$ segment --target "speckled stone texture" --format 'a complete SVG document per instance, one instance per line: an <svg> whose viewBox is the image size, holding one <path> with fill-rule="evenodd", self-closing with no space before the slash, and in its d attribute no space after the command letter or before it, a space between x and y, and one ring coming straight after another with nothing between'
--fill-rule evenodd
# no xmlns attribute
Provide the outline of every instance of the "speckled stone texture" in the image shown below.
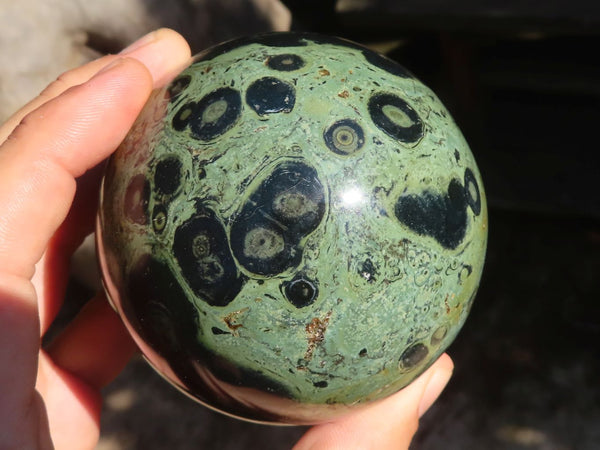
<svg viewBox="0 0 600 450"><path fill-rule="evenodd" d="M467 317L481 277L487 237L487 210L482 182L470 149L445 108L433 93L398 64L352 42L310 34L266 34L225 43L202 53L171 85L155 93L108 167L103 193L98 236L107 291L145 355L159 372L192 396L227 413L259 421L314 423L345 412L355 405L394 393L424 371L452 342Z"/></svg>

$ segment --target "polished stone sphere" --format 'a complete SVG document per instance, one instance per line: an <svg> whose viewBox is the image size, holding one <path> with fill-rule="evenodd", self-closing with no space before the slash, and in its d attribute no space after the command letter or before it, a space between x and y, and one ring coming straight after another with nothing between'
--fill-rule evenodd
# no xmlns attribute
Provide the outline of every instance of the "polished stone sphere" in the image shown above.
<svg viewBox="0 0 600 450"><path fill-rule="evenodd" d="M468 315L482 274L487 235L487 211L482 181L470 149L449 114L435 94L397 63L354 43L330 37L297 33L275 33L234 40L202 52L166 88L155 91L126 138L109 162L102 189L97 238L104 283L110 299L148 361L170 382L203 404L233 416L261 422L307 424L323 422L400 390L424 371L452 342Z"/></svg>

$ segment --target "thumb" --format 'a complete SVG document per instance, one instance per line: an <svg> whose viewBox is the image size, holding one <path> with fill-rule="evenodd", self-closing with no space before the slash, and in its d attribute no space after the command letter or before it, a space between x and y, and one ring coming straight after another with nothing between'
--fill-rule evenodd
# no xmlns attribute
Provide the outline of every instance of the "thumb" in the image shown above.
<svg viewBox="0 0 600 450"><path fill-rule="evenodd" d="M352 449L376 449L380 450L391 449L407 449L418 427L419 419L435 401L447 384L452 374L453 368L453 362L447 354L443 354L429 369L405 388L393 395L369 405L334 422L319 425L310 429L297 444L294 450L341 449L347 450Z"/></svg>

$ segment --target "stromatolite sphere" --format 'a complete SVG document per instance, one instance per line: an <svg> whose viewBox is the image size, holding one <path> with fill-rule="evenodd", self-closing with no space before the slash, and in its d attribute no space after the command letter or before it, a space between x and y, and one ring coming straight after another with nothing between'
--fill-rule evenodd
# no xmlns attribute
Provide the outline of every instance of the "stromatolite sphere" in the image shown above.
<svg viewBox="0 0 600 450"><path fill-rule="evenodd" d="M487 212L482 183L473 155L447 111L433 93L398 64L349 41L314 35L286 33L261 35L229 42L201 53L169 86L154 93L135 125L110 162L104 182L99 216L98 241L105 285L112 302L147 359L169 381L204 404L237 417L264 422L318 423L400 390L425 370L447 348L465 321L480 280L486 247Z"/></svg>

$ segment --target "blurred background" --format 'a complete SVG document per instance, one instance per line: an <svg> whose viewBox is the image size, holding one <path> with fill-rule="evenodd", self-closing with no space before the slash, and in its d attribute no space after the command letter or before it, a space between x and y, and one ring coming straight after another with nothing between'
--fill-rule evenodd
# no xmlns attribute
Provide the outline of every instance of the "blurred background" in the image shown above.
<svg viewBox="0 0 600 450"><path fill-rule="evenodd" d="M0 121L5 118L65 70L104 53L115 52L139 36L159 26L173 27L189 40L194 52L226 39L258 31L291 29L314 31L345 37L370 46L403 64L437 93L453 114L471 146L483 176L490 209L489 250L482 284L470 317L455 343L448 350L456 365L454 376L441 398L424 417L412 447L416 450L491 449L600 450L600 62L600 2L593 0L547 0L543 2L508 0L244 0L113 0L102 2L67 0L0 0ZM266 427L229 419L193 403L165 382L137 357L104 393L106 402L98 450L189 448L241 449L289 449L304 431L301 427ZM74 272L67 302L56 329L77 311L98 284L90 246L76 256L88 270Z"/></svg>

